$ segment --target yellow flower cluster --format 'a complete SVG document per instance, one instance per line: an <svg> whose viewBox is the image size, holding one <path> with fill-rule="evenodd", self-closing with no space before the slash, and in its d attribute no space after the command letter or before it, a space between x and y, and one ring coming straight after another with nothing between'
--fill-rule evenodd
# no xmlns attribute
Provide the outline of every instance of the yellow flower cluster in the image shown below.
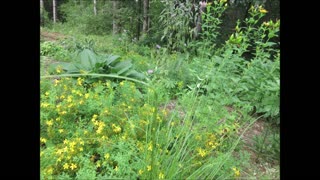
<svg viewBox="0 0 320 180"><path fill-rule="evenodd" d="M197 151L198 151L198 155L202 157L205 157L207 155L207 151L201 148L198 148Z"/></svg>
<svg viewBox="0 0 320 180"><path fill-rule="evenodd" d="M121 127L114 124L112 124L112 128L113 132L118 133L120 133L122 129L121 128Z"/></svg>
<svg viewBox="0 0 320 180"><path fill-rule="evenodd" d="M57 66L56 69L56 71L58 74L62 72L62 70L63 70L61 66Z"/></svg>
<svg viewBox="0 0 320 180"><path fill-rule="evenodd" d="M261 6L259 6L259 12L263 14L266 14L268 11Z"/></svg>
<svg viewBox="0 0 320 180"><path fill-rule="evenodd" d="M235 167L232 168L232 169L234 172L234 177L237 177L235 178L240 177L240 170Z"/></svg>
<svg viewBox="0 0 320 180"><path fill-rule="evenodd" d="M70 168L72 170L76 169L77 167L77 165L73 163L68 163L70 164L66 163L62 166L64 167L62 168L66 170Z"/></svg>
<svg viewBox="0 0 320 180"><path fill-rule="evenodd" d="M161 171L159 174L159 179L164 179L164 175Z"/></svg>
<svg viewBox="0 0 320 180"><path fill-rule="evenodd" d="M40 138L40 142L42 143L46 143L48 141L44 138Z"/></svg>
<svg viewBox="0 0 320 180"><path fill-rule="evenodd" d="M94 114L91 120L93 122L94 126L98 127L97 128L96 132L97 134L101 134L105 126L106 126L104 122L100 121L97 120L98 116L99 115Z"/></svg>
<svg viewBox="0 0 320 180"><path fill-rule="evenodd" d="M77 84L80 86L82 86L84 81L85 80L79 77L77 80Z"/></svg>
<svg viewBox="0 0 320 180"><path fill-rule="evenodd" d="M209 148L213 149L218 148L216 147L220 144L215 140L217 139L215 135L216 134L211 133L211 135L210 133L207 139L206 146Z"/></svg>

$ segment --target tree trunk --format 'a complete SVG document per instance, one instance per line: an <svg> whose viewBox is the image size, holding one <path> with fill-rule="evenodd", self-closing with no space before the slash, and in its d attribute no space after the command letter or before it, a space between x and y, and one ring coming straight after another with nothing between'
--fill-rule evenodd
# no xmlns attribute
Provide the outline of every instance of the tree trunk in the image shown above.
<svg viewBox="0 0 320 180"><path fill-rule="evenodd" d="M118 17L117 13L118 9L118 2L120 1L113 1L113 34L115 34L119 33Z"/></svg>
<svg viewBox="0 0 320 180"><path fill-rule="evenodd" d="M96 17L97 13L96 4L96 0L93 0L94 6L94 14Z"/></svg>
<svg viewBox="0 0 320 180"><path fill-rule="evenodd" d="M53 21L55 24L57 20L56 7L56 0L53 0Z"/></svg>
<svg viewBox="0 0 320 180"><path fill-rule="evenodd" d="M136 34L137 32L136 36L138 41L140 37L141 27L141 22L140 24L141 20L140 18L142 13L141 10L142 12L142 0L137 0L136 3L137 3L137 7L138 11L137 15L138 19L137 17L137 22L136 26L137 27L136 29L137 31Z"/></svg>
<svg viewBox="0 0 320 180"><path fill-rule="evenodd" d="M199 38L199 35L202 31L202 13L206 13L206 9L207 3L204 1L200 1L199 15L198 15L196 23L195 37L196 39Z"/></svg>
<svg viewBox="0 0 320 180"><path fill-rule="evenodd" d="M149 0L144 0L143 9L143 33L147 33L149 29Z"/></svg>
<svg viewBox="0 0 320 180"><path fill-rule="evenodd" d="M43 25L44 21L44 16L43 18L44 14L44 4L43 0L40 0L40 24Z"/></svg>

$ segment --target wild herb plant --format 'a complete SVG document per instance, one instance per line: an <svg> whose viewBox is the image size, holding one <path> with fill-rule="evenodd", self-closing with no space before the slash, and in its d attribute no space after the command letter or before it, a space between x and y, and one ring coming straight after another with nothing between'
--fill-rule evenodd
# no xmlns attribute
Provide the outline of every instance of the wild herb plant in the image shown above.
<svg viewBox="0 0 320 180"><path fill-rule="evenodd" d="M50 57L58 61L71 61L72 53L71 53L63 48L64 47L58 44L59 43L48 41L46 41L40 44L40 54L41 56L45 56Z"/></svg>
<svg viewBox="0 0 320 180"><path fill-rule="evenodd" d="M73 77L77 77L82 76L87 74L91 74L93 75L88 77L98 78L102 75L109 74L112 79L112 75L117 76L124 76L130 78L130 77L140 79L144 79L146 75L140 73L133 69L133 65L130 60L120 61L119 56L111 55L105 55L100 56L88 49L85 49L79 53L74 62L68 63L59 63L53 64L50 68L52 73L72 74Z"/></svg>

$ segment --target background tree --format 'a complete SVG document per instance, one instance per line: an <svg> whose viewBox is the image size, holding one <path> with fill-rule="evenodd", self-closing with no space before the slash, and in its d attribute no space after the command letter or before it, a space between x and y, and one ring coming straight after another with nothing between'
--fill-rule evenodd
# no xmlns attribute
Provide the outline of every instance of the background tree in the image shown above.
<svg viewBox="0 0 320 180"><path fill-rule="evenodd" d="M96 4L97 3L96 0L93 0L94 6L94 15L96 16L97 15L97 11Z"/></svg>
<svg viewBox="0 0 320 180"><path fill-rule="evenodd" d="M148 32L149 26L149 0L144 0L143 7L143 32L146 33Z"/></svg>
<svg viewBox="0 0 320 180"><path fill-rule="evenodd" d="M56 23L57 19L57 15L56 11L57 13L56 8L56 0L54 0L52 1L53 7L53 22Z"/></svg>
<svg viewBox="0 0 320 180"><path fill-rule="evenodd" d="M42 26L44 22L44 4L43 0L40 0L40 22Z"/></svg>
<svg viewBox="0 0 320 180"><path fill-rule="evenodd" d="M114 1L112 2L113 6L113 34L115 34L119 33L119 29L118 18L118 11L119 1Z"/></svg>

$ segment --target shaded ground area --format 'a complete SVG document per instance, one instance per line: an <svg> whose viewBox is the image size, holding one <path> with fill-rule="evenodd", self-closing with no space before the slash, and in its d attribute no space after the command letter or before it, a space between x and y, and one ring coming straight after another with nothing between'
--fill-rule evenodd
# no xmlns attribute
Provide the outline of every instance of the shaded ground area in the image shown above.
<svg viewBox="0 0 320 180"><path fill-rule="evenodd" d="M242 176L245 177L249 177L253 179L260 179L261 176L262 178L261 179L280 179L279 164L279 162L270 162L263 160L255 150L252 150L255 148L255 144L254 137L258 136L262 136L266 129L271 127L267 127L267 124L265 119L258 119L243 135L242 142L243 144L242 149L248 153L250 154L250 167L246 169L243 170L243 172Z"/></svg>
<svg viewBox="0 0 320 180"><path fill-rule="evenodd" d="M59 33L53 32L47 32L41 31L40 36L41 40L46 41L56 41L58 40L67 38L67 36Z"/></svg>

